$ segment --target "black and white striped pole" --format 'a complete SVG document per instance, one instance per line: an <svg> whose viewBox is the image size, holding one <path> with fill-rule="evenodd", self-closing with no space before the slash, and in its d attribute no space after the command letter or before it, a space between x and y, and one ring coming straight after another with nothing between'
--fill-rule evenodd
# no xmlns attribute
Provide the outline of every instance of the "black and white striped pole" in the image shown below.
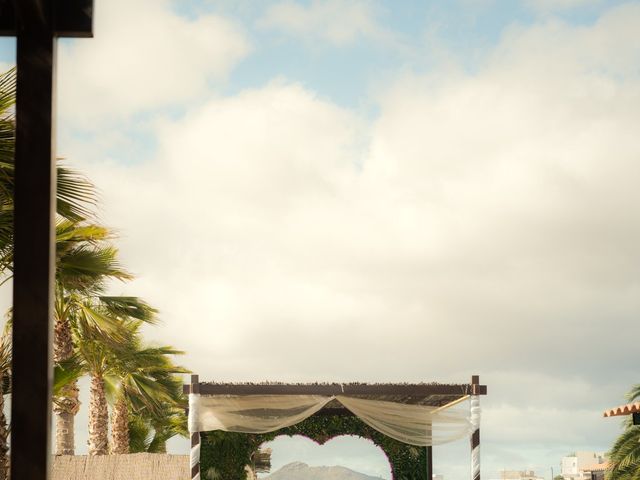
<svg viewBox="0 0 640 480"><path fill-rule="evenodd" d="M191 439L190 459L191 477L192 480L200 480L200 450L201 444L200 433L197 431L191 431L190 435ZM199 375L191 375L190 389L189 394L199 394ZM193 408L190 408L190 415L193 415ZM192 422L189 422L190 427Z"/></svg>
<svg viewBox="0 0 640 480"><path fill-rule="evenodd" d="M480 414L479 387L479 376L472 376L472 390L470 400L470 420L473 428L471 438L471 480L480 480Z"/></svg>

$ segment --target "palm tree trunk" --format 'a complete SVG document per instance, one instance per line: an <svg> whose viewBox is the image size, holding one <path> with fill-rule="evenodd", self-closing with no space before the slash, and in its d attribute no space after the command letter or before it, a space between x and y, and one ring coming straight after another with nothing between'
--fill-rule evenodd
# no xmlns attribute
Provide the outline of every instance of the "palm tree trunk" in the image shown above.
<svg viewBox="0 0 640 480"><path fill-rule="evenodd" d="M74 455L74 419L80 408L79 394L79 390L77 386L77 381L74 381L63 388L59 396L54 399L54 406L53 410L56 417L56 436L55 455ZM69 359L73 354L73 343L70 326L67 320L58 318L55 323L54 334L54 362L61 362Z"/></svg>
<svg viewBox="0 0 640 480"><path fill-rule="evenodd" d="M105 392L104 380L101 375L92 375L90 386L89 419L89 455L104 455L108 454L108 421L109 423L107 402Z"/></svg>
<svg viewBox="0 0 640 480"><path fill-rule="evenodd" d="M0 382L0 480L4 480L8 479L9 472L8 453L9 448L8 445L8 430L7 421L4 412L4 393Z"/></svg>
<svg viewBox="0 0 640 480"><path fill-rule="evenodd" d="M55 455L74 455L75 450L74 421L80 407L79 394L79 390L77 386L77 380L62 388L60 396L54 398L54 403L53 410L55 414L56 435L55 438L56 445Z"/></svg>
<svg viewBox="0 0 640 480"><path fill-rule="evenodd" d="M116 403L113 409L112 426L112 453L117 454L129 454L129 438L128 415L128 407L125 397L121 396Z"/></svg>

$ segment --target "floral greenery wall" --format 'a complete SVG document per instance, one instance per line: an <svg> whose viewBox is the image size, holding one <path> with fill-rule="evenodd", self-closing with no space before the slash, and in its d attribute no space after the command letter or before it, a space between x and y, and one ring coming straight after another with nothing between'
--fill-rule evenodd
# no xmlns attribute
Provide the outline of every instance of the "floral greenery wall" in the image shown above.
<svg viewBox="0 0 640 480"><path fill-rule="evenodd" d="M241 480L245 478L245 465L251 465L253 455L262 444L283 435L289 436L300 435L322 444L334 437L345 435L351 435L368 439L381 448L389 460L394 480L427 480L427 461L426 448L407 445L384 435L365 424L355 416L333 415L320 414L312 416L300 423L271 433L256 435L215 431L201 434L201 475L204 480L236 479Z"/></svg>

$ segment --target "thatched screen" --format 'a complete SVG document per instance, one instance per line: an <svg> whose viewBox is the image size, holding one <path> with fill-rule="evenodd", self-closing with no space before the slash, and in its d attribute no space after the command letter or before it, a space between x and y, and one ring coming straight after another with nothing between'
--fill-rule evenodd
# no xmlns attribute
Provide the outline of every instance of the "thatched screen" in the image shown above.
<svg viewBox="0 0 640 480"><path fill-rule="evenodd" d="M185 455L174 455L139 453L140 454L92 456L57 456L53 458L52 467L52 480L186 480L190 478L189 456Z"/></svg>

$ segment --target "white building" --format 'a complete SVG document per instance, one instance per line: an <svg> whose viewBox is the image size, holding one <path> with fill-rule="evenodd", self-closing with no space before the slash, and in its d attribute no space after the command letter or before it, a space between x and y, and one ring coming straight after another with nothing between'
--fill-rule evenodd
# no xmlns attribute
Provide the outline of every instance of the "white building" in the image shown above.
<svg viewBox="0 0 640 480"><path fill-rule="evenodd" d="M561 465L561 474L565 480L590 480L590 474L585 471L586 467L590 467L604 463L606 459L603 453L584 451L579 451L562 458Z"/></svg>
<svg viewBox="0 0 640 480"><path fill-rule="evenodd" d="M498 473L498 478L493 480L544 480L543 478L536 475L534 471L530 470L516 471L518 470L500 470Z"/></svg>

